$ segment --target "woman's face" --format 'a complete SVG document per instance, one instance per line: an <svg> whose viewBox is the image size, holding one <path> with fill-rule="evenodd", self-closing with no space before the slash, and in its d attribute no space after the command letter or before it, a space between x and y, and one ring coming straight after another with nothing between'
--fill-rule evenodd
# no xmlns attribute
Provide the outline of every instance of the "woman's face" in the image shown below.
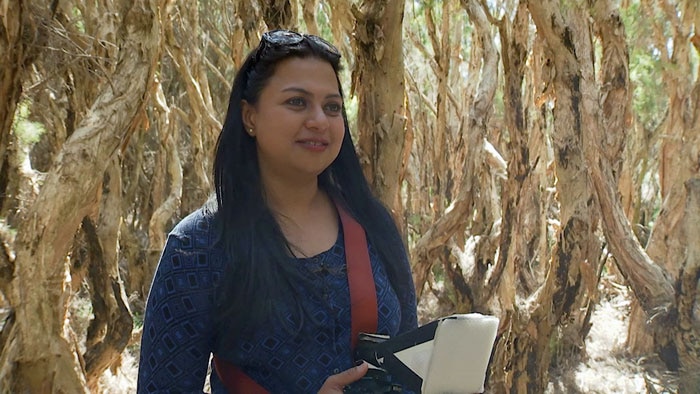
<svg viewBox="0 0 700 394"><path fill-rule="evenodd" d="M305 58L292 57L278 63L274 73L262 90L256 105L242 102L243 120L248 132L252 129L252 134L256 140L260 172L263 179L277 178L286 180L316 177L333 162L339 153L344 133L344 124L342 114L343 101L341 97L334 70L328 62L313 57Z"/></svg>

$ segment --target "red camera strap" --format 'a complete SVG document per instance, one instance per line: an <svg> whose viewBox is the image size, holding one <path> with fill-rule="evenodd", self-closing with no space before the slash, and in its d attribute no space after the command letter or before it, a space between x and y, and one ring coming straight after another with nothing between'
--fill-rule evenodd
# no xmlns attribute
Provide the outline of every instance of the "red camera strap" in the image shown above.
<svg viewBox="0 0 700 394"><path fill-rule="evenodd" d="M343 230L346 259L351 305L351 348L355 348L359 332L375 333L377 329L378 314L376 292L365 232L361 226L341 205L336 203L336 207L339 213ZM268 392L236 366L219 358L215 355L213 359L216 372L230 394L267 394Z"/></svg>

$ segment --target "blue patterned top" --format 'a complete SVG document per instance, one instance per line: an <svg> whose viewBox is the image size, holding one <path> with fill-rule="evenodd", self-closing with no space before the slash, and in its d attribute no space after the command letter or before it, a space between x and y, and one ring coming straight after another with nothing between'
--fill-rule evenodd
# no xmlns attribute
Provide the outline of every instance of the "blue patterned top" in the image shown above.
<svg viewBox="0 0 700 394"><path fill-rule="evenodd" d="M214 348L214 294L226 264L223 251L213 245L214 233L210 226L212 218L199 209L181 221L170 233L157 268L147 302L141 347L137 393L170 392L184 392L201 393ZM280 325L271 324L237 341L233 348L218 352L217 356L238 366L250 377L272 393L316 393L329 376L354 366L350 345L350 301L342 229L339 233L333 248L310 258L289 258L303 274L313 279L314 290L302 289L303 299L318 324L305 324L297 335L292 335ZM395 289L390 285L386 272L377 252L370 243L369 254L377 292L378 314L378 333L394 336L417 327L415 292L408 261L402 256L402 277L396 282L405 284ZM225 389L215 374L211 373L212 393L226 393ZM322 298L310 294L322 294Z"/></svg>

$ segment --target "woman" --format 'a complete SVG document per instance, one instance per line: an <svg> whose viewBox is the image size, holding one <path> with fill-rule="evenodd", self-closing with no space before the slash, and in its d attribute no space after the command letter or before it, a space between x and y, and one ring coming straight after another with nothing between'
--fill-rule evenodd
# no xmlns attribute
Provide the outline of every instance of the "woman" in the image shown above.
<svg viewBox="0 0 700 394"><path fill-rule="evenodd" d="M225 122L217 143L214 170L217 199L182 220L170 233L154 278L147 305L142 339L138 392L201 392L212 354L223 363L233 366L271 393L338 393L365 374L368 365L355 366L352 354L350 299L344 241L346 235L338 213L348 212L365 231L376 298L376 332L393 336L417 327L415 292L406 253L397 229L386 209L372 194L363 175L350 135L339 78L340 55L337 49L319 37L280 30L265 33L258 47L249 54L235 78ZM216 373L211 374L212 392L227 392Z"/></svg>

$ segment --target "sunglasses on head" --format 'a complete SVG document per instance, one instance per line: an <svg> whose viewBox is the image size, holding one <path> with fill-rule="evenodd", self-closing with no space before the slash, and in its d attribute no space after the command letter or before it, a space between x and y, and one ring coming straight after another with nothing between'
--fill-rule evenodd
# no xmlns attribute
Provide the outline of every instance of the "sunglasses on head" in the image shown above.
<svg viewBox="0 0 700 394"><path fill-rule="evenodd" d="M330 54L334 56L341 57L339 50L332 44L320 37L314 35L304 34L287 30L275 30L264 33L260 42L256 58L258 61L265 49L269 46L280 47L297 45L306 40L314 44Z"/></svg>

